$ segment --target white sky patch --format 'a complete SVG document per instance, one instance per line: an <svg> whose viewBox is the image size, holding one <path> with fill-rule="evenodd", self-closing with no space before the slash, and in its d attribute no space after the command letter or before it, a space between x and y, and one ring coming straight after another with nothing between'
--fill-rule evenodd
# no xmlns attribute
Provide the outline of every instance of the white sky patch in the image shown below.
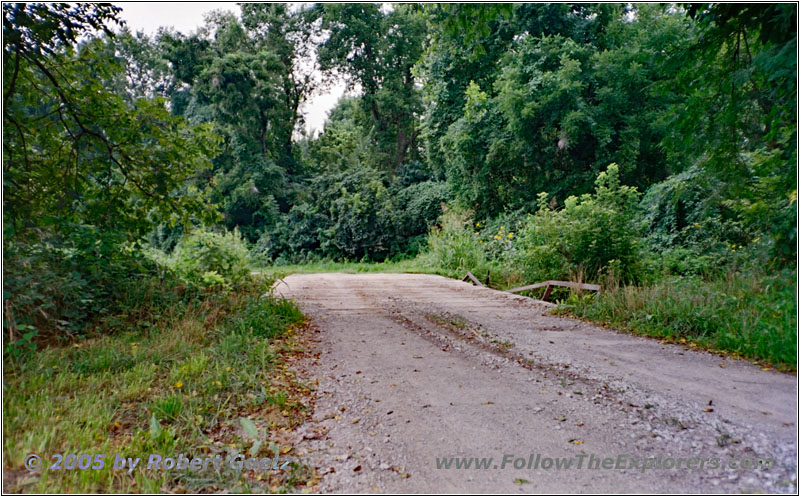
<svg viewBox="0 0 800 497"><path fill-rule="evenodd" d="M317 95L313 95L301 106L300 111L303 115L305 119L305 128L309 136L315 136L323 130L325 122L330 112L335 106L339 99L345 94L346 85L343 81L331 86L325 93Z"/></svg>
<svg viewBox="0 0 800 497"><path fill-rule="evenodd" d="M143 31L149 35L154 35L159 27L172 27L177 31L187 34L197 30L203 23L205 14L215 10L225 10L234 12L238 16L241 11L238 5L232 2L119 2L114 4L123 8L121 17L126 21L129 28L132 32Z"/></svg>
<svg viewBox="0 0 800 497"><path fill-rule="evenodd" d="M114 4L122 8L121 18L125 20L129 29L133 32L142 31L149 35L154 35L161 26L172 27L177 31L187 34L196 31L204 22L204 14L216 10L225 10L233 12L238 16L241 12L240 6L233 2L118 2ZM340 83L331 86L326 92L312 95L301 107L308 133L319 133L323 128L329 112L345 92L345 83Z"/></svg>

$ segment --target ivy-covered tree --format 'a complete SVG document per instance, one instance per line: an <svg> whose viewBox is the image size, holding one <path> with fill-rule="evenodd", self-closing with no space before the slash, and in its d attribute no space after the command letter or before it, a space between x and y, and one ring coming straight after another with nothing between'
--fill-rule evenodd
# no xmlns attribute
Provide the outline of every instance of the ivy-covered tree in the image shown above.
<svg viewBox="0 0 800 497"><path fill-rule="evenodd" d="M288 212L295 202L306 173L295 151L295 136L302 124L300 108L319 82L314 75L313 64L307 68L313 46L312 37L314 32L303 13L278 4L243 5L241 19L229 12L212 12L201 29L192 34L166 33L161 37L161 45L180 85L172 94L173 111L184 115L191 121L212 123L224 139L222 152L201 178L213 189L212 197L220 207L225 225L230 228L237 227L251 241L256 241L262 233L273 228L280 213Z"/></svg>

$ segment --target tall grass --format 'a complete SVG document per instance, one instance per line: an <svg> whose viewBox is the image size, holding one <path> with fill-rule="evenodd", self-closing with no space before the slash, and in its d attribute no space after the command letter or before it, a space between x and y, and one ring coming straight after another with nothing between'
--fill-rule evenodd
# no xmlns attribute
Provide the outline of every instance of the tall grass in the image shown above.
<svg viewBox="0 0 800 497"><path fill-rule="evenodd" d="M598 297L568 298L559 311L643 335L692 344L709 349L721 351L746 358L755 359L787 371L797 371L797 308L796 269L786 269L769 272L761 267L736 272L732 271L705 280L698 277L672 277L649 285L610 287Z"/></svg>
<svg viewBox="0 0 800 497"><path fill-rule="evenodd" d="M111 469L115 454L146 458L149 453L171 457L183 452L188 458L247 452L254 443L240 433L240 417L247 417L266 431L286 428L303 421L305 414L298 393L302 388L283 364L283 355L293 348L283 337L291 326L302 322L303 317L290 301L263 296L266 287L260 285L233 293L214 295L155 321L147 331L103 335L67 346L45 348L20 361L5 361L3 407L3 457L7 482L5 490L15 492L58 493L272 492L293 490L295 484L310 476L306 467L295 464L291 471L269 472L263 481L244 473L180 470L164 471L146 470L143 463L133 474ZM59 471L46 468L53 454L106 454L106 467L100 470ZM22 466L26 455L38 454L44 463L42 471L30 473ZM265 442L258 457L271 457L273 448ZM273 403L276 398L284 399L279 407Z"/></svg>

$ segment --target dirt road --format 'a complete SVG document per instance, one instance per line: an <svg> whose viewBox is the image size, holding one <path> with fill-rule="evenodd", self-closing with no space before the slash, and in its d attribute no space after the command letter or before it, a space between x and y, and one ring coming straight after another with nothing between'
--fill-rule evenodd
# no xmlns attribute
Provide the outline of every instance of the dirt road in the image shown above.
<svg viewBox="0 0 800 497"><path fill-rule="evenodd" d="M624 334L579 321L552 316L546 303L432 275L334 274L290 275L275 290L296 300L314 324L313 339L318 355L308 371L319 381L315 394L314 420L303 426L296 448L323 475L322 492L696 492L795 492L797 487L797 377L762 369L746 362ZM457 468L455 458L479 458L489 469ZM770 469L747 469L756 457L775 461Z"/></svg>

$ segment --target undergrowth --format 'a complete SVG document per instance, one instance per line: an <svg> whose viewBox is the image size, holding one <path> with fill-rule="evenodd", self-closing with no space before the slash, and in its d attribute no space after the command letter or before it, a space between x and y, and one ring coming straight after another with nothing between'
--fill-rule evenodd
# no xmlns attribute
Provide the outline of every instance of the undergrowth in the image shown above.
<svg viewBox="0 0 800 497"><path fill-rule="evenodd" d="M284 492L313 482L313 473L294 456L288 438L281 435L308 415L301 399L308 391L285 366L286 357L299 351L291 330L303 323L303 317L291 301L266 295L266 281L231 292L213 293L158 318L148 328L89 338L64 346L51 346L13 361L6 357L4 376L3 419L6 490L17 492L80 493L86 492L149 493L178 492ZM260 442L255 453L259 458L279 456L292 458L291 468L283 471L237 472L223 466L222 470L147 470L144 466L149 453L173 458L182 453L189 458L244 453L254 448L254 439L243 427L255 428ZM49 470L54 454L105 454L105 468L98 470ZM143 460L133 473L112 469L115 454ZM43 458L43 470L30 473L23 466L26 455L34 453Z"/></svg>

